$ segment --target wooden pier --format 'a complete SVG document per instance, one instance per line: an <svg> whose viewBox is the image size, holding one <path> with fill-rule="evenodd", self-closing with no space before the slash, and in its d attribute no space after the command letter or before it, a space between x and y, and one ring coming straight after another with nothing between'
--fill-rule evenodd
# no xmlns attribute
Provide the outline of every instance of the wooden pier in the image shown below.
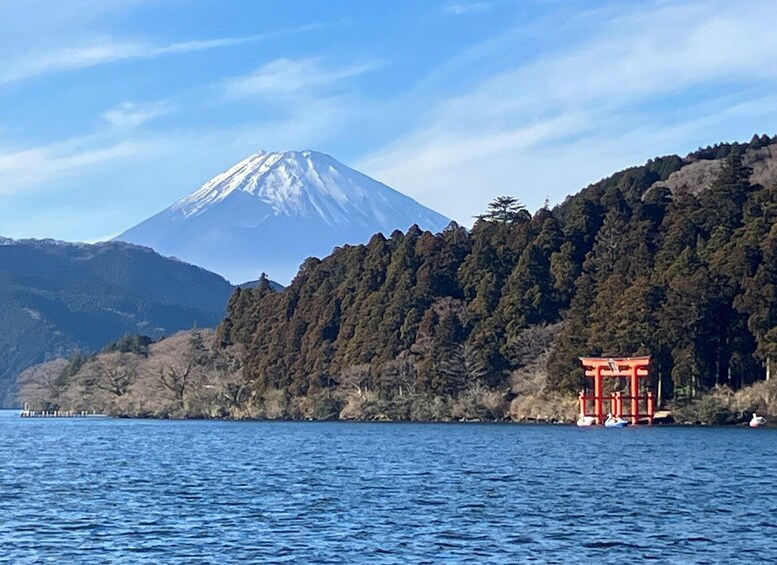
<svg viewBox="0 0 777 565"><path fill-rule="evenodd" d="M29 409L28 405L25 405L25 407L20 413L20 417L25 418L76 418L99 417L107 417L107 414L98 414L93 410L90 412L85 410L79 411L65 410L48 410L38 411Z"/></svg>

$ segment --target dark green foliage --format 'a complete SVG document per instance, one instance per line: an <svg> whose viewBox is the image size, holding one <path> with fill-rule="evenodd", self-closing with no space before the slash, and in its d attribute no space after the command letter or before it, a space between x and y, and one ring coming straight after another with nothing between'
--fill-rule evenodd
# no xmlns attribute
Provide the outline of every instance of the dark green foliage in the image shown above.
<svg viewBox="0 0 777 565"><path fill-rule="evenodd" d="M246 348L246 371L258 394L274 388L326 400L336 383L350 382L360 391L378 390L381 402L399 402L404 391L451 400L479 387L504 391L509 385L509 374L529 362L523 353L527 331L564 320L550 358L548 383L551 389L575 391L586 384L577 357L585 355L653 355L653 383L666 399L675 391L691 398L699 391L723 384L735 389L764 377L764 365L777 357L777 188L750 185L750 170L742 162L746 151L773 143L770 138L756 136L750 144L726 144L702 149L684 159L674 156L658 158L595 183L554 209L542 208L532 217L514 197L497 197L469 232L455 225L436 236L413 227L406 234L376 235L367 245L345 246L323 260L308 260L290 287L280 293L259 287L234 293L218 335L224 345L239 343ZM696 196L688 192L673 193L661 183L688 162L701 159L724 159L713 186ZM322 400L322 413L335 409Z"/></svg>
<svg viewBox="0 0 777 565"><path fill-rule="evenodd" d="M488 206L487 213L477 216L478 220L501 223L507 223L527 221L531 218L530 214L518 200L518 199L511 196L502 196L495 198Z"/></svg>
<svg viewBox="0 0 777 565"><path fill-rule="evenodd" d="M117 352L122 353L134 353L145 356L148 356L148 347L154 342L150 337L142 335L135 335L127 334L120 339L105 346L102 350L103 353Z"/></svg>
<svg viewBox="0 0 777 565"><path fill-rule="evenodd" d="M80 353L76 353L69 358L67 363L57 378L57 382L64 383L77 374L89 358L89 357Z"/></svg>
<svg viewBox="0 0 777 565"><path fill-rule="evenodd" d="M729 155L723 163L721 170L711 188L701 194L700 199L704 212L700 223L707 237L714 236L716 231L722 231L718 236L727 240L733 231L741 226L745 203L752 189L749 180L752 170L743 164L741 152L734 152Z"/></svg>

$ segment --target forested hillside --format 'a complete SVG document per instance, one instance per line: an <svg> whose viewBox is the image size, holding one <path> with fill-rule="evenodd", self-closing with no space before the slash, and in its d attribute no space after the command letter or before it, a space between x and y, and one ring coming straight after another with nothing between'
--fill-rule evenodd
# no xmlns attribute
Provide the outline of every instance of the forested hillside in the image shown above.
<svg viewBox="0 0 777 565"><path fill-rule="evenodd" d="M548 387L576 391L584 385L578 355L654 355L653 385L666 397L725 384L735 388L765 377L767 361L777 356L777 185L751 185L752 168L744 163L772 161L775 141L762 136L745 145L722 145L698 151L684 160L674 156L659 158L596 183L554 209L541 209L532 216L511 198L498 199L469 231L454 225L438 236L412 229L407 234L375 235L368 245L341 248L323 261L309 260L286 292L274 293L265 288L236 292L219 332L223 344L239 343L247 348L246 375L259 391L276 387L301 396L356 378L390 396L404 385L432 394L456 394L476 383L493 389L508 386L510 373L532 361L531 339L535 327L565 320L548 362ZM688 189L672 191L661 183L691 161L722 159L710 186L696 195Z"/></svg>
<svg viewBox="0 0 777 565"><path fill-rule="evenodd" d="M432 419L523 417L522 395L553 396L559 405L585 384L577 358L582 355L653 355L651 380L662 401L673 397L689 399L720 384L737 389L765 378L777 355L777 139L760 136L745 144L721 144L682 157L660 157L593 184L553 209L543 208L532 215L510 196L496 199L470 230L454 225L437 235L416 229L373 237L367 245L344 246L325 259L308 259L289 288L276 293L265 280L253 289L236 289L216 336L216 350L241 352L242 382L251 393L242 400L253 415L266 418L271 403L273 417ZM683 173L689 166L706 171L703 175Z"/></svg>
<svg viewBox="0 0 777 565"><path fill-rule="evenodd" d="M155 337L196 326L214 326L224 316L224 308L233 289L229 283L218 275L179 261L162 257L150 249L123 243L73 244L48 240L20 240L0 239L0 392L0 406L16 405L16 376L29 365L78 352L92 352L127 333L140 333Z"/></svg>

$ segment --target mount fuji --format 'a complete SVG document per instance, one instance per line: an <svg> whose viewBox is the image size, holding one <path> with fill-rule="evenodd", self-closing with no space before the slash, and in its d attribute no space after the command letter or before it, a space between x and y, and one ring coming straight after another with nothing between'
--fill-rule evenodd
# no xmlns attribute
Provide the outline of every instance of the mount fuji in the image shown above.
<svg viewBox="0 0 777 565"><path fill-rule="evenodd" d="M161 212L119 235L114 239L150 247L164 255L170 255L213 271L236 283L257 278L260 272L265 271L274 279L284 283L290 280L306 257L328 255L336 245L364 243L376 232L387 234L397 229L405 230L414 224L433 232L440 232L450 223L449 219L391 188L344 165L328 155L310 150L254 154L209 181L200 188Z"/></svg>

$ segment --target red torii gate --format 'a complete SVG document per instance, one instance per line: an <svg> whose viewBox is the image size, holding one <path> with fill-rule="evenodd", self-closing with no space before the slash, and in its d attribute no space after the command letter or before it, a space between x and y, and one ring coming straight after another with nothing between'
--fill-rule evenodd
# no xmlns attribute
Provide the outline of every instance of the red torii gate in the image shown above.
<svg viewBox="0 0 777 565"><path fill-rule="evenodd" d="M644 395L640 396L639 391L639 379L648 377L649 373L650 355L642 357L616 358L580 358L585 370L586 376L592 377L594 381L594 396L588 396L582 390L579 397L581 417L591 415L595 417L598 425L604 423L603 394L603 378L626 377L630 379L630 392L628 396L624 396L619 392L610 394L610 412L617 417L629 417L632 425L636 425L641 417L647 417L648 423L652 424L655 411L654 399L651 390ZM623 399L630 401L630 413L623 414ZM586 409L589 400L593 402L593 414L589 414ZM646 412L640 413L640 401L644 401Z"/></svg>

